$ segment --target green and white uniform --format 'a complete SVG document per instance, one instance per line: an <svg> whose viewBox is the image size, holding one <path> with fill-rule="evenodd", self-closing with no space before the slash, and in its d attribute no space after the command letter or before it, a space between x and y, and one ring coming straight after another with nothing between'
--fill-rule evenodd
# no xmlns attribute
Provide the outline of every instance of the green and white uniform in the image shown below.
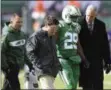
<svg viewBox="0 0 111 90"><path fill-rule="evenodd" d="M68 24L63 21L60 21L58 31L58 35L57 46L58 52L57 50L58 57L60 57L60 59L59 59L61 64L63 68L62 75L64 76L62 76L64 79L66 83L67 89L76 89L77 87L77 83L79 79L80 72L79 65L81 61L81 59L79 55L77 53L77 49L78 35L80 31L80 25L76 23L74 23Z"/></svg>

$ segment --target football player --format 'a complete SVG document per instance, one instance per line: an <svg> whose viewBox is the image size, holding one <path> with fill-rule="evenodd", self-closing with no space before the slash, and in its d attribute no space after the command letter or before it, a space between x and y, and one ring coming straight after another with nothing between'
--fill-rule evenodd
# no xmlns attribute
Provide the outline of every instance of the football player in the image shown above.
<svg viewBox="0 0 111 90"><path fill-rule="evenodd" d="M80 68L81 58L84 63L84 64L88 69L89 65L89 64L86 59L82 51L82 48L79 42L78 34L79 34L81 28L79 24L77 22L78 18L82 16L81 15L79 8L76 7L72 5L69 5L65 6L62 12L62 19L64 19L60 21L57 34L57 47L58 51L57 51L59 59L60 62L63 69L62 68L62 72L60 72L60 76L62 76L62 80L65 82L67 90L68 89L73 89L75 90L77 87L77 83L79 79L80 72Z"/></svg>

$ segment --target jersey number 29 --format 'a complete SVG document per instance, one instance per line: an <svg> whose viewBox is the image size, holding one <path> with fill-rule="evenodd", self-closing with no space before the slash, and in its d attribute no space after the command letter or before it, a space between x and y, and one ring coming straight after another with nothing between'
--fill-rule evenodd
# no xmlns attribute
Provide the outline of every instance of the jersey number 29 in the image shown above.
<svg viewBox="0 0 111 90"><path fill-rule="evenodd" d="M67 49L77 49L78 36L78 35L79 34L75 33L66 32L65 35L65 37L70 37L64 41L64 48ZM69 43L71 44L68 44Z"/></svg>

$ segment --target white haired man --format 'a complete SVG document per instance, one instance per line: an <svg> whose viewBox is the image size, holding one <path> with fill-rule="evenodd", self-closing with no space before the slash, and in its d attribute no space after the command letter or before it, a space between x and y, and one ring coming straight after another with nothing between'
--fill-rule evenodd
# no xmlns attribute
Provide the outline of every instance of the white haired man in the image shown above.
<svg viewBox="0 0 111 90"><path fill-rule="evenodd" d="M110 69L110 63L109 65L110 59L110 54L108 40L106 30L105 23L96 18L97 13L96 9L93 5L89 5L86 10L85 17L79 21L79 22L81 26L81 31L79 36L81 45L82 45L84 53L86 57L90 64L90 67L86 69L87 68L82 67L82 64L81 67L80 84L83 88L83 90L103 90L103 61L103 59L105 63L106 73L109 73Z"/></svg>

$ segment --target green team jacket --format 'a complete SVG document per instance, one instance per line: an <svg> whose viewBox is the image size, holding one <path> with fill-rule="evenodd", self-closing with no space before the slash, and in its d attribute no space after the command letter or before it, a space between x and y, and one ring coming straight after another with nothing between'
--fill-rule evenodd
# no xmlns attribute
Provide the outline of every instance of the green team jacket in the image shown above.
<svg viewBox="0 0 111 90"><path fill-rule="evenodd" d="M25 48L26 38L25 34L21 31L20 30L18 31L14 30L13 28L8 26L8 24L7 22L2 30L3 34L2 32L1 43L1 68L2 70L6 70L6 69L10 68L10 65L18 65L22 68L24 66L24 62L25 63L29 65L31 65L31 63L27 57L26 58L25 52Z"/></svg>

